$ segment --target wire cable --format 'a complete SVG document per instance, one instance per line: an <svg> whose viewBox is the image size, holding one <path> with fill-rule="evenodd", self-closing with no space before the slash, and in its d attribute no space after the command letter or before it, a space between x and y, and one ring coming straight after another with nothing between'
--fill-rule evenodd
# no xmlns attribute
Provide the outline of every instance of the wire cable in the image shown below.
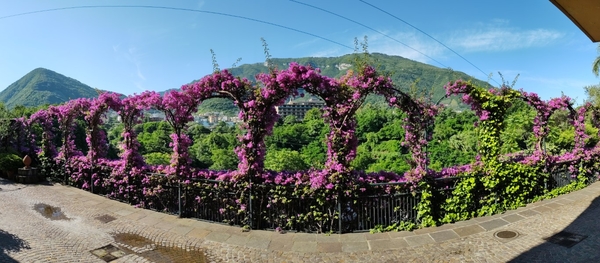
<svg viewBox="0 0 600 263"><path fill-rule="evenodd" d="M424 31L411 24L400 18L378 7L363 0L359 0L359 1L388 15L400 21L413 28L427 36L435 41L452 52L465 61L485 75L488 76L485 72L471 62L455 51L440 41L435 38ZM496 84L501 85L495 79L491 78Z"/></svg>
<svg viewBox="0 0 600 263"><path fill-rule="evenodd" d="M316 9L330 14L341 18L371 30L388 38L411 49L439 64L444 68L448 68L447 66L435 59L412 47L384 33L366 25L357 21L322 8L305 3L300 2L295 0L289 0L292 2Z"/></svg>
<svg viewBox="0 0 600 263"><path fill-rule="evenodd" d="M231 17L255 22L269 25L289 30L307 35L321 39L335 44L349 49L353 50L353 48L349 46L333 40L314 34L301 30L275 23L257 19L236 15L218 12L200 10L196 9L182 8L162 6L140 5L88 5L86 6L76 6L56 8L39 10L15 14L3 16L0 17L0 20L10 18L34 14L67 10L80 9L110 8L134 8L155 9L159 9L179 11L183 11L201 13L223 16Z"/></svg>

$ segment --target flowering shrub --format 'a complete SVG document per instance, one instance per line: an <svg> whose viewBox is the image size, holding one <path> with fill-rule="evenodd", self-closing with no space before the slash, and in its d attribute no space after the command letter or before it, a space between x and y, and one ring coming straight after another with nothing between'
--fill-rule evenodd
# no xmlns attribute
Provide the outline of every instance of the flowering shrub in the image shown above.
<svg viewBox="0 0 600 263"><path fill-rule="evenodd" d="M549 131L548 122L552 114L557 110L564 109L568 109L573 111L571 99L565 96L558 98L554 98L547 102L541 100L538 94L521 91L522 97L527 103L535 109L537 113L534 121L533 132L536 138L536 155L542 152L542 141L547 135Z"/></svg>
<svg viewBox="0 0 600 263"><path fill-rule="evenodd" d="M460 94L463 102L469 104L478 117L479 155L476 163L445 168L438 172L427 169L428 161L426 146L431 138L430 131L439 108L395 89L390 78L378 74L374 68L364 65L338 79L322 76L319 69L290 62L289 68L256 75L257 83L236 77L226 70L218 71L163 97L153 91L120 99L117 94L105 93L94 99L78 99L37 112L28 120L17 120L18 129L28 130L37 125L43 129L38 152L44 166L60 175L68 175L71 183L84 189L96 188L95 192L140 206L160 210L171 209L180 197L187 212L206 216L217 215L214 220L237 224L256 226L251 217L256 216L273 228L325 232L334 230L339 220L350 226L343 232L358 228L357 215L373 208L359 202L378 202L384 198L419 189L421 196L417 209L420 225L433 225L511 209L546 195L544 184L550 181L549 175L554 163L566 161L569 171L579 182L569 189L581 188L585 179L595 176L600 166L597 162L598 149L585 149L585 114L590 111L597 124L597 111L588 105L573 112L575 131L575 149L561 156L547 156L541 153L541 142L548 133L548 120L554 111L571 107L570 100L564 97L544 102L536 95L504 87L488 90L460 80L446 85L447 95ZM324 168L297 172L273 172L264 169L265 147L264 139L271 133L278 118L275 107L283 104L288 97L296 95L299 87L325 100L324 117L330 128L327 138L327 160ZM405 112L403 145L411 151L410 170L404 174L385 172L369 173L351 170L350 163L356 155L357 142L355 113L370 93L384 95L389 105ZM236 171L195 170L191 166L189 151L192 140L186 134L186 130L198 105L207 99L216 97L229 98L240 110L239 116L244 134L239 137L241 145L235 149L240 161ZM147 166L138 151L140 145L133 127L141 122L144 112L151 108L162 110L173 129L171 145L173 152L170 166ZM533 155L500 155L500 134L504 126L503 119L512 99L523 99L537 110L533 131L536 137L536 150ZM120 160L106 160L106 135L102 128L102 116L111 109L117 112L124 126ZM74 145L74 122L82 117L87 125L86 140L90 149L85 157ZM30 133L24 132L16 140L23 151L35 150ZM399 206L394 208L395 228L413 226L402 222L407 218ZM61 140L58 154L53 141L56 134ZM170 176L150 175L159 172Z"/></svg>

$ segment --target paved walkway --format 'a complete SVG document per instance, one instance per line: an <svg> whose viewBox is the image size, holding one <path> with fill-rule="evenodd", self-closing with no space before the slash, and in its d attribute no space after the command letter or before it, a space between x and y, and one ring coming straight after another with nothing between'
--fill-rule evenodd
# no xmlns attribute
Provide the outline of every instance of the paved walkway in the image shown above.
<svg viewBox="0 0 600 263"><path fill-rule="evenodd" d="M408 232L333 234L277 233L258 230L243 233L240 228L188 219L180 219L175 216L140 209L74 188L57 185L23 185L0 179L0 262L107 262L200 262L600 262L600 181L585 189L550 200L539 202L499 215L477 218L467 221ZM561 240L571 248L548 242L561 239L554 234L564 231L581 235ZM519 235L515 238L500 239L493 234L504 230L516 231Z"/></svg>

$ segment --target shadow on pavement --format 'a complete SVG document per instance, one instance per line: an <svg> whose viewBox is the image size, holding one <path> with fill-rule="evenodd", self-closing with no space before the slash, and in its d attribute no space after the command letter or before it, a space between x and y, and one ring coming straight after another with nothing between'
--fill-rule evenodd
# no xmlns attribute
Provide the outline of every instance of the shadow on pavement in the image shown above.
<svg viewBox="0 0 600 263"><path fill-rule="evenodd" d="M600 262L600 197L596 197L583 213L580 214L570 225L549 237L543 237L546 241L542 244L535 247L521 254L509 262ZM568 236L568 234L574 234L574 236ZM561 245L554 243L560 243Z"/></svg>
<svg viewBox="0 0 600 263"><path fill-rule="evenodd" d="M14 182L6 178L1 178L0 176L0 185L11 185L15 184Z"/></svg>
<svg viewBox="0 0 600 263"><path fill-rule="evenodd" d="M25 240L21 239L15 235L12 234L0 229L0 262L19 262L12 258L6 253L11 252L18 252L24 249L30 249L29 244Z"/></svg>

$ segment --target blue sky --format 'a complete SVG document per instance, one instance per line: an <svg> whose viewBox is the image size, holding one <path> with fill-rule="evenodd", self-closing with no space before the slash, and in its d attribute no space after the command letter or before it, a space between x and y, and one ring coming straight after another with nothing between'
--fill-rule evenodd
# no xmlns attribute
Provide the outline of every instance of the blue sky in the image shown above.
<svg viewBox="0 0 600 263"><path fill-rule="evenodd" d="M540 94L544 100L560 96L562 91L580 103L585 99L584 86L598 84L599 80L591 73L591 63L597 55L597 44L592 43L573 23L548 1L391 1L387 0L343 1L274 1L232 1L228 0L200 1L85 1L63 0L47 1L22 0L3 3L0 13L0 89L4 89L34 68L43 67L73 78L93 87L127 94L140 93L146 90L160 91L175 88L211 73L213 68L210 49L214 49L220 68L230 67L241 57L241 64L265 61L261 38L267 41L271 56L278 58L339 56L353 52L354 38L368 37L369 51L401 56L437 66L462 71L478 79L486 80L491 72L496 82L500 82L499 71L509 83L519 74L515 87ZM85 5L143 5L203 11L197 12L172 9L109 7L62 9ZM19 14L48 9L60 10L12 16Z"/></svg>

